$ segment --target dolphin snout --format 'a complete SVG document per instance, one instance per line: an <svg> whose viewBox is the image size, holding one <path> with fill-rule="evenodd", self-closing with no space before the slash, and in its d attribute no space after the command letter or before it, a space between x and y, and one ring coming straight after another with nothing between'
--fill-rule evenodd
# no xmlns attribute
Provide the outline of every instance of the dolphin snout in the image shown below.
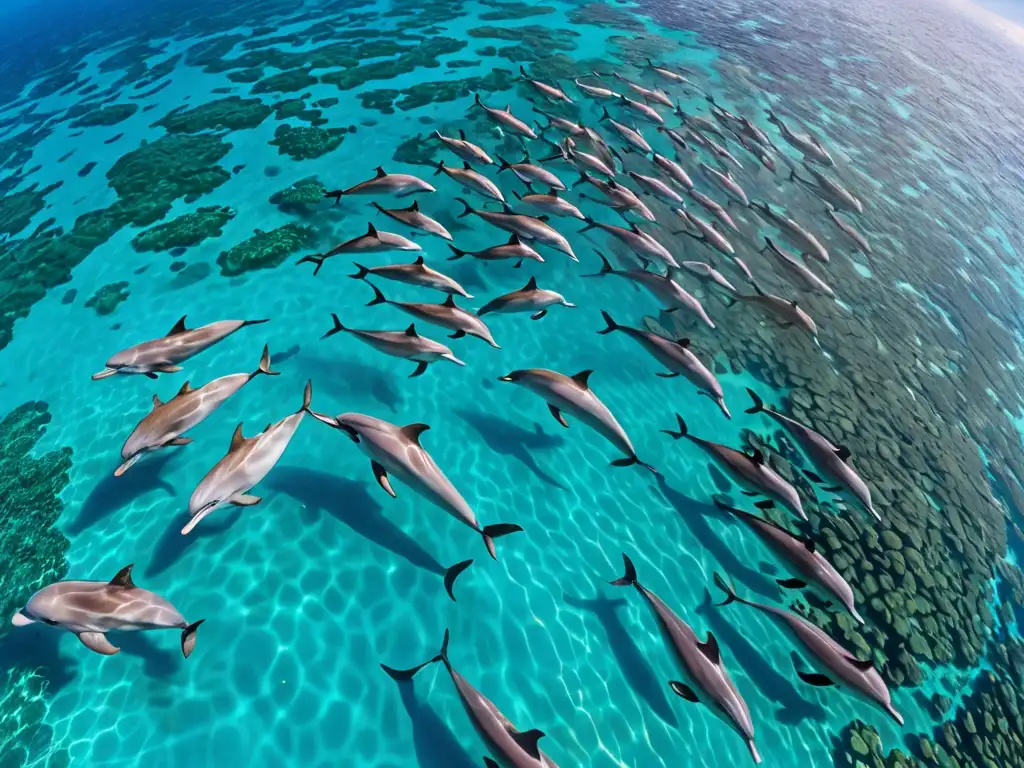
<svg viewBox="0 0 1024 768"><path fill-rule="evenodd" d="M118 373L118 369L114 368L106 367L103 370L91 376L91 380L98 380L103 379L109 377Z"/></svg>
<svg viewBox="0 0 1024 768"><path fill-rule="evenodd" d="M452 354L446 354L441 357L457 365L465 367L466 363L459 359Z"/></svg>
<svg viewBox="0 0 1024 768"><path fill-rule="evenodd" d="M513 382L514 380L511 376L507 375L503 375L505 376L498 377L497 381L498 380L504 382Z"/></svg>
<svg viewBox="0 0 1024 768"><path fill-rule="evenodd" d="M901 726L905 725L904 724L904 719L902 715L889 703L886 707L887 713L891 716L894 721Z"/></svg>
<svg viewBox="0 0 1024 768"><path fill-rule="evenodd" d="M115 477L119 477L123 474L141 458L142 453L136 453L128 458L119 466L115 469L114 474Z"/></svg>

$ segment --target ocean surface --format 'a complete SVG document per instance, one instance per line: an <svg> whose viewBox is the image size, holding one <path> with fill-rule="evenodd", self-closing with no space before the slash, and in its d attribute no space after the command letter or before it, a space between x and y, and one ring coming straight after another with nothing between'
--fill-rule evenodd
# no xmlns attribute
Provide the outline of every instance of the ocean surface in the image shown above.
<svg viewBox="0 0 1024 768"><path fill-rule="evenodd" d="M1021 50L943 2L814 1L783 6L751 0L618 3L250 2L24 5L8 10L0 40L0 222L6 328L0 359L1 412L43 400L52 418L32 455L70 446L71 464L56 527L68 541L62 578L106 581L133 562L135 584L168 598L190 622L204 619L193 656L182 659L177 630L111 635L120 655L93 654L71 634L40 624L0 632L3 670L35 670L41 691L8 731L11 764L168 768L316 766L463 768L488 755L441 664L400 685L378 666L411 667L435 656L447 628L451 664L522 730L543 730L542 749L561 767L750 765L746 744L707 708L672 694L680 670L641 594L612 586L628 554L641 580L700 635L715 633L725 664L751 711L759 751L767 766L838 766L842 731L857 719L878 731L883 749L910 752L954 714L979 674L1000 667L991 650L1018 635L999 607L1015 601L1020 543L1005 522L1013 496L984 471L995 455L1011 470L1023 468L1020 437L1022 159ZM436 128L517 163L524 144L484 119L472 96L532 122L549 109L598 128L632 171L655 173L600 121L603 108L572 83L595 68L606 76L582 81L629 92L610 72L664 91L687 113L711 117L707 93L773 139L774 174L731 137L735 181L810 228L830 251L830 263L807 262L835 290L836 300L799 292L759 250L778 230L738 203L727 207L741 230L728 236L765 291L798 300L818 325L817 340L687 277L680 280L715 320L714 332L617 276L594 277L604 253L617 268L638 267L626 248L573 218L552 219L580 260L543 247L544 264L453 260L445 240L414 231L374 210L418 203L468 252L505 242L508 235L462 212L459 196L482 208L485 200L434 169L462 163L431 136ZM938 620L910 617L930 651L892 639L902 608L863 608L870 627L850 646L851 622L776 582L793 574L747 528L712 504L716 493L759 512L694 443L665 436L681 413L692 435L741 449L765 444L807 470L813 466L765 415L749 414L747 388L849 445L884 521L801 480L810 524L777 509L772 516L802 536L847 529L852 541L912 540L931 570L955 569ZM488 557L479 536L396 480L394 500L377 485L369 461L345 435L305 416L282 459L254 490L261 504L221 508L182 537L191 490L227 450L236 424L249 436L299 409L308 379L316 412L359 412L398 424L427 423L421 442L485 525L514 522L525 531L497 540L498 560ZM395 306L365 306L374 294L353 267L411 262L417 252L332 256L318 273L300 259L367 232L368 224L412 238L429 265L456 277L474 298L456 301L470 310L535 278L573 303L533 322L527 314L486 316L500 350L417 321L418 332L449 345L465 367L440 361L412 379L413 363L385 356L346 333L325 338L334 312L348 328L403 331L412 320ZM845 690L801 683L792 640L764 615L742 604L716 608L715 571L733 580L741 594L782 608L800 603L850 649L879 663L905 725ZM189 446L162 449L115 478L123 441L159 399L227 374L253 372L266 343L280 376L256 378L192 431ZM657 473L608 465L623 454L570 414L564 430L539 397L497 378L522 367L593 373L588 382ZM183 315L190 327L224 319L271 320L242 330L155 380L131 374L91 380L114 352L167 333ZM656 377L663 368L623 333L602 334L601 309L634 328L650 318L682 337L717 371L732 420L685 379ZM864 214L840 214L873 244L867 255L827 219L824 201L787 177L811 178L766 113L820 138L836 165L821 169L863 201ZM280 205L270 198L304 179L338 190L373 177L376 166L428 180L437 191L403 199L381 194ZM712 261L745 297L756 295L740 267L688 236L671 208L646 198L659 222L646 228L681 260ZM157 251L132 245L139 233L205 207L231 208L217 232ZM251 238L292 224L303 233L271 256L249 253L241 269L222 254ZM865 607L883 567L854 554L841 567ZM729 198L698 169L715 158L702 148L678 156L699 189L725 204ZM165 117L231 97L254 101L181 127ZM623 222L582 185L563 195L604 224ZM444 294L376 279L389 301L441 302ZM561 109L518 80L520 65L576 102ZM168 136L209 137L227 149L171 144L168 157L138 152ZM676 157L664 135L612 105L616 118L637 126L660 154ZM513 172L479 167L524 214ZM61 247L12 268L31 239L53 236ZM324 132L286 155L280 127ZM449 601L440 574L473 557ZM122 283L128 298L86 306L99 289ZM648 57L693 81L668 83L645 66ZM108 231L84 233L81 215L106 211ZM543 164L570 186L580 172L552 160ZM534 162L553 151L539 139L527 143ZM935 694L953 701L943 714L929 704ZM670 108L657 106L669 128L681 123ZM19 605L42 584L24 580ZM828 533L830 556L846 540ZM32 558L27 546L3 557Z"/></svg>

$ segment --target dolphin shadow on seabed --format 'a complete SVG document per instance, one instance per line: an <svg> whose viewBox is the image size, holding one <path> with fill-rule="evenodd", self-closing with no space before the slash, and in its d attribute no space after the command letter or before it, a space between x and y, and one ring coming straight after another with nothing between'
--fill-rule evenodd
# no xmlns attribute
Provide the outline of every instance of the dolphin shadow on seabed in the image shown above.
<svg viewBox="0 0 1024 768"><path fill-rule="evenodd" d="M324 472L295 466L278 466L264 482L276 491L286 494L313 512L326 512L370 542L386 549L414 566L438 575L445 575L446 568L412 537L403 531L385 516L382 505L370 495L367 483L351 480Z"/></svg>
<svg viewBox="0 0 1024 768"><path fill-rule="evenodd" d="M187 536L181 533L183 518L174 517L168 521L168 525L153 551L152 557L145 569L146 578L157 576L176 564L188 549L192 548L198 540L215 536L225 533L240 519L243 510L237 507L232 514L222 520L205 522L204 526L196 528Z"/></svg>
<svg viewBox="0 0 1024 768"><path fill-rule="evenodd" d="M402 392L395 383L395 377L384 373L379 369L351 359L333 358L301 352L297 358L312 368L312 376L323 388L327 394L335 395L348 402L354 398L369 397L393 413L397 413L403 401Z"/></svg>
<svg viewBox="0 0 1024 768"><path fill-rule="evenodd" d="M143 661L143 673L148 677L155 680L165 679L172 676L179 668L184 661L181 657L181 652L173 643L167 644L161 644L161 637L152 638L141 632L121 632L116 634L116 643L120 648L122 653L129 656L139 658ZM190 538L181 535L179 530L178 534L179 538Z"/></svg>
<svg viewBox="0 0 1024 768"><path fill-rule="evenodd" d="M398 683L399 692L413 729L413 742L419 768L480 768L481 760L470 756L451 730L430 706L417 700L413 683L408 681Z"/></svg>
<svg viewBox="0 0 1024 768"><path fill-rule="evenodd" d="M750 567L731 549L721 540L707 522L708 518L716 518L731 524L734 523L713 505L704 503L691 498L669 486L663 476L657 475L658 488L665 500L675 508L684 522L701 545L734 580L743 584L751 591L770 600L778 600L780 592L778 584L771 578Z"/></svg>
<svg viewBox="0 0 1024 768"><path fill-rule="evenodd" d="M641 653L618 615L618 609L627 605L627 601L622 598L611 599L602 597L599 592L595 599L588 600L563 594L563 601L570 606L593 614L600 623L606 634L610 648L625 679L636 695L647 704L654 713L670 726L677 726L677 720L666 695L669 688L667 679L661 681Z"/></svg>
<svg viewBox="0 0 1024 768"><path fill-rule="evenodd" d="M75 645L79 644L72 634L42 624L20 627L18 631L10 632L0 640L0 679L6 678L8 672L21 669L32 669L46 680L48 695L53 695L75 680L77 676L77 665L73 660L72 649L66 648L63 655L60 648L62 637L68 636ZM8 622L10 617L4 617Z"/></svg>
<svg viewBox="0 0 1024 768"><path fill-rule="evenodd" d="M513 422L485 412L456 409L455 413L477 432L491 450L499 454L517 459L544 482L563 490L567 490L566 486L540 468L532 452L560 447L564 443L564 439L558 436L545 433L539 423L535 422L533 431L522 428Z"/></svg>
<svg viewBox="0 0 1024 768"><path fill-rule="evenodd" d="M109 474L105 474L93 488L83 503L76 518L67 525L66 532L72 536L79 534L112 514L129 506L136 500L151 491L162 490L169 497L177 497L177 492L173 485L159 477L177 452L169 449L164 449L139 461L132 469L120 477L113 476L113 464Z"/></svg>

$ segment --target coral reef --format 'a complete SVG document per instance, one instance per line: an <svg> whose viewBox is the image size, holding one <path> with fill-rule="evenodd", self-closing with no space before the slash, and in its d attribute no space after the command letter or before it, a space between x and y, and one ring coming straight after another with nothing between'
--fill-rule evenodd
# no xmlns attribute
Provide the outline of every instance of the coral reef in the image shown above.
<svg viewBox="0 0 1024 768"><path fill-rule="evenodd" d="M139 108L137 104L129 103L106 106L86 113L71 122L70 127L75 128L115 125L127 119L136 113Z"/></svg>
<svg viewBox="0 0 1024 768"><path fill-rule="evenodd" d="M324 198L325 186L314 177L309 177L299 181L292 185L275 193L269 198L269 202L279 207L282 211L301 214L308 213L311 206L315 206L321 203Z"/></svg>
<svg viewBox="0 0 1024 768"><path fill-rule="evenodd" d="M38 185L33 184L21 192L0 197L0 235L16 235L30 223L32 218L46 206L45 198L51 192L61 186L62 182L57 182L43 189L38 189Z"/></svg>
<svg viewBox="0 0 1024 768"><path fill-rule="evenodd" d="M194 212L180 216L139 233L131 242L132 247L139 252L154 251L158 252L197 245L207 239L221 236L223 226L235 216L235 211L226 206L200 207Z"/></svg>
<svg viewBox="0 0 1024 768"><path fill-rule="evenodd" d="M258 230L248 239L228 250L221 253L217 260L222 276L236 276L251 271L276 267L291 255L308 246L315 240L315 234L311 227L290 223L269 232Z"/></svg>
<svg viewBox="0 0 1024 768"><path fill-rule="evenodd" d="M319 127L307 126L295 127L285 124L278 127L270 144L277 147L279 154L289 156L296 160L302 160L320 157L338 148L344 140L344 136L347 132L346 128L324 129Z"/></svg>
<svg viewBox="0 0 1024 768"><path fill-rule="evenodd" d="M246 99L236 96L231 96L210 102L192 108L178 107L153 124L164 127L169 133L197 133L209 130L224 130L233 131L256 127L272 114L272 109L258 99Z"/></svg>
<svg viewBox="0 0 1024 768"><path fill-rule="evenodd" d="M93 309L100 316L110 315L116 310L117 306L129 297L128 282L120 281L103 286L97 290L95 294L85 302L85 307Z"/></svg>
<svg viewBox="0 0 1024 768"><path fill-rule="evenodd" d="M250 91L254 94L265 93L287 93L303 91L318 82L317 78L309 74L305 68L295 68L267 77L255 83Z"/></svg>

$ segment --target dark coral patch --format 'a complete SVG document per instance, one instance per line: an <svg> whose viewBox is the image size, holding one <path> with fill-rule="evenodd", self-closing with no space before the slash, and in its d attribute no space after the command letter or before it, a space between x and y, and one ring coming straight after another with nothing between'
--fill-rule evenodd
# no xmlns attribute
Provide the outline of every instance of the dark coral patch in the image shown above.
<svg viewBox="0 0 1024 768"><path fill-rule="evenodd" d="M311 228L294 223L290 223L269 232L258 230L248 239L228 250L221 253L217 260L222 275L232 277L251 271L276 267L293 254L309 246L315 239L315 233Z"/></svg>

